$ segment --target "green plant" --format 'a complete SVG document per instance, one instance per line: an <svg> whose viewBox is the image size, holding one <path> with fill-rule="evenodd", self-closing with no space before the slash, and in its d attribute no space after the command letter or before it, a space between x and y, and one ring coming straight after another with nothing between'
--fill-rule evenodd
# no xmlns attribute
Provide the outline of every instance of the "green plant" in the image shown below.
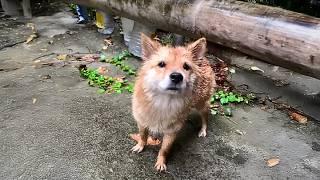
<svg viewBox="0 0 320 180"><path fill-rule="evenodd" d="M102 93L106 92L110 93L114 92L120 94L118 93L122 93L125 90L130 93L134 92L133 91L133 85L126 80L119 80L116 78L104 76L100 74L95 70L91 69L87 69L83 68L84 69L80 69L80 75L84 78L88 79L88 84L91 86L95 86L99 87L98 93Z"/></svg>
<svg viewBox="0 0 320 180"><path fill-rule="evenodd" d="M215 115L219 113L222 114L229 116L233 116L232 115L231 107L230 107L226 105L234 104L238 104L243 103L248 104L254 100L256 98L254 94L251 93L244 95L234 92L228 92L221 90L219 91L218 91L212 96L210 101L212 105L211 114Z"/></svg>
<svg viewBox="0 0 320 180"><path fill-rule="evenodd" d="M173 44L175 39L173 34L171 33L169 33L164 35L160 38L160 42L164 45L172 45Z"/></svg>
<svg viewBox="0 0 320 180"><path fill-rule="evenodd" d="M87 13L90 18L90 19L95 20L96 18L96 10L93 8L87 8ZM77 7L76 7L77 5L73 3L71 3L70 2L69 7L74 14L77 14Z"/></svg>
<svg viewBox="0 0 320 180"><path fill-rule="evenodd" d="M100 60L100 61L104 62L105 61L118 67L123 71L129 75L136 75L136 70L132 68L128 65L127 65L122 61L125 60L129 57L132 56L129 52L125 50L118 54L112 57L110 60L106 61L105 55L101 55Z"/></svg>
<svg viewBox="0 0 320 180"><path fill-rule="evenodd" d="M69 7L74 14L76 14L76 4L71 3L70 2Z"/></svg>

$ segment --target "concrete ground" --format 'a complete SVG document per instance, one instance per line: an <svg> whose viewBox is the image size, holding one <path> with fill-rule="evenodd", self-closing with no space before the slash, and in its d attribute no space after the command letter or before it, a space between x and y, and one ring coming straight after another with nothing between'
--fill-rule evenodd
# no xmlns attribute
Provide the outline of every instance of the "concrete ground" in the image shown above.
<svg viewBox="0 0 320 180"><path fill-rule="evenodd" d="M32 21L37 28L40 37L28 44L20 43L11 47L1 47L0 56L0 179L165 179L320 179L320 124L315 120L310 120L306 126L292 121L285 112L277 110L272 107L264 108L258 105L236 107L231 118L217 116L210 118L208 138L197 138L199 127L196 115L190 116L190 120L182 131L169 159L167 172L158 174L153 167L159 147L146 148L140 155L129 152L134 143L128 135L137 131L131 112L131 95L127 93L119 94L97 94L97 88L89 87L86 81L80 77L76 66L82 62L56 61L57 54L74 53L93 53L102 49L104 36L96 32L95 27L76 24L70 13L63 10L48 16L33 17ZM31 32L25 26L26 20L0 19L1 23L7 24L7 28L0 28L1 44L23 41ZM237 68L232 80L237 84L249 84L253 89L272 94L273 84L259 74ZM125 49L121 35L117 31L112 37L114 45L105 52L110 56ZM270 168L266 164L266 160L277 156L281 160L278 165ZM306 89L316 89L318 80L311 79L314 85L310 84ZM114 74L122 73L110 65L105 65ZM139 66L139 60L132 58L128 60L135 66ZM297 75L303 83L307 77ZM313 102L315 106L320 105L316 98ZM304 99L295 99L294 102L298 102ZM99 66L102 64L92 64L92 66Z"/></svg>

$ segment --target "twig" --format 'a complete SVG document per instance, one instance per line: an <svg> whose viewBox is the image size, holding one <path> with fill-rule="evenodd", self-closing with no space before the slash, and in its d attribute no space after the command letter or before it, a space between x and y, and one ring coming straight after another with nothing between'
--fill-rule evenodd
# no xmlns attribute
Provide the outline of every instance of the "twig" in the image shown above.
<svg viewBox="0 0 320 180"><path fill-rule="evenodd" d="M48 54L42 55L33 59L33 61L34 61L43 57L44 57L56 54L57 53L50 53Z"/></svg>
<svg viewBox="0 0 320 180"><path fill-rule="evenodd" d="M5 45L2 47L0 49L1 50L5 48L12 47L18 44L24 43L25 41L24 39L23 41L19 41L12 44L9 44Z"/></svg>

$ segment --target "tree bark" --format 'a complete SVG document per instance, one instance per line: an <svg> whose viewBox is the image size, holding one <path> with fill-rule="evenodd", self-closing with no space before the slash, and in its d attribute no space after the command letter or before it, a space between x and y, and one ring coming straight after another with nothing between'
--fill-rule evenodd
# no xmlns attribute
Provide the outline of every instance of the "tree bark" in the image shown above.
<svg viewBox="0 0 320 180"><path fill-rule="evenodd" d="M197 38L203 36L209 40L216 43L239 51L267 62L273 64L287 68L305 75L311 76L320 79L320 19L278 8L236 1L204 0L165 0L161 1L155 0L69 0L72 2L104 10L110 10L116 14L146 24L153 25L161 29Z"/></svg>

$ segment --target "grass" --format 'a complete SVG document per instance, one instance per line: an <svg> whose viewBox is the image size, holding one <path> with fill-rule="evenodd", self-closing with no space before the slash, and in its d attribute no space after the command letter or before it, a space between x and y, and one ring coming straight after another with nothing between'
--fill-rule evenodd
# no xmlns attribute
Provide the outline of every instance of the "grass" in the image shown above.
<svg viewBox="0 0 320 180"><path fill-rule="evenodd" d="M103 93L115 93L119 94L128 91L126 92L132 93L133 91L133 83L130 83L127 79L127 77L120 78L116 78L114 77L101 75L96 69L87 69L85 65L84 67L79 67L81 77L88 79L88 84L91 86L97 87L99 88L98 93L102 94ZM114 65L118 67L124 72L125 72L127 76L135 76L136 74L136 70L131 67L123 62L125 60L129 57L132 56L129 52L125 50L108 60L104 54L101 54L100 59L101 62L106 62Z"/></svg>
<svg viewBox="0 0 320 180"><path fill-rule="evenodd" d="M118 67L129 76L134 75L135 77L136 73L136 70L131 67L123 62L124 59L125 61L128 57L132 56L129 52L125 50L118 54L114 56L109 60L106 60L106 59L105 55L102 54L100 58L100 61L103 62L107 62L114 65Z"/></svg>
<svg viewBox="0 0 320 180"><path fill-rule="evenodd" d="M133 91L133 84L124 79L115 78L106 76L104 76L98 73L97 70L92 69L88 69L82 68L84 69L80 69L80 75L84 78L88 79L88 83L90 86L94 86L99 87L98 93L106 93L104 92L111 93L115 93L119 94L125 91L132 93Z"/></svg>
<svg viewBox="0 0 320 180"><path fill-rule="evenodd" d="M239 94L241 93L222 91L224 90L219 90L212 96L210 101L211 105L211 114L215 115L217 114L229 116L232 116L232 109L230 105L244 104L248 104L254 100L256 98L254 94L250 93L245 95Z"/></svg>

